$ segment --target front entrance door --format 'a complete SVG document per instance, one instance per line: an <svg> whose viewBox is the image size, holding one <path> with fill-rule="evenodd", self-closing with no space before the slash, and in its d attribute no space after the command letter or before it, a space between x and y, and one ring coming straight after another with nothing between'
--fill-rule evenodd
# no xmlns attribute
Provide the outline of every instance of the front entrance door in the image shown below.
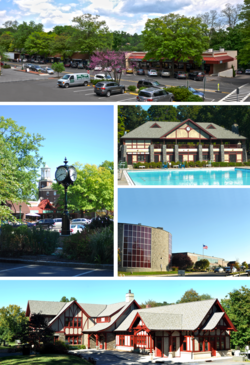
<svg viewBox="0 0 250 365"><path fill-rule="evenodd" d="M162 338L160 337L156 337L156 357L162 357Z"/></svg>
<svg viewBox="0 0 250 365"><path fill-rule="evenodd" d="M172 347L173 357L179 357L180 355L180 337L174 336L172 338Z"/></svg>
<svg viewBox="0 0 250 365"><path fill-rule="evenodd" d="M127 163L128 165L132 165L132 155L127 155L127 161L128 159Z"/></svg>
<svg viewBox="0 0 250 365"><path fill-rule="evenodd" d="M211 356L216 356L216 348L215 337L211 337L210 340L211 352Z"/></svg>

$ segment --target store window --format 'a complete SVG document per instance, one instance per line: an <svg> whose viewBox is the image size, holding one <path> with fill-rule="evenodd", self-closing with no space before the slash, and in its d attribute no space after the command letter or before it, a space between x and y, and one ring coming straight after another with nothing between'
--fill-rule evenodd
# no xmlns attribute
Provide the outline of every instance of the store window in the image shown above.
<svg viewBox="0 0 250 365"><path fill-rule="evenodd" d="M119 338L119 344L120 346L124 346L125 344L125 336L124 335L120 335Z"/></svg>

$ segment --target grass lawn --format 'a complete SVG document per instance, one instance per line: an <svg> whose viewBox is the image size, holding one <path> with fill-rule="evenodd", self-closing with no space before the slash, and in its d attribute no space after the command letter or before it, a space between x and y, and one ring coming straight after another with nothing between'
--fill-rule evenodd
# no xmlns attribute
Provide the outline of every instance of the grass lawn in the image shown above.
<svg viewBox="0 0 250 365"><path fill-rule="evenodd" d="M69 355L33 355L29 356L12 356L0 358L0 364L3 365L44 365L42 364L49 365L79 365L77 364L86 365L90 365L90 363L86 361L75 356Z"/></svg>
<svg viewBox="0 0 250 365"><path fill-rule="evenodd" d="M174 274L178 274L178 271L169 271L165 272L165 271L147 272L120 272L119 270L118 275L122 274L121 275L129 276L134 275L132 276L143 275L165 275Z"/></svg>
<svg viewBox="0 0 250 365"><path fill-rule="evenodd" d="M9 341L8 346L4 346L0 344L0 349L7 349L11 347L13 347L17 345L15 342L10 342Z"/></svg>

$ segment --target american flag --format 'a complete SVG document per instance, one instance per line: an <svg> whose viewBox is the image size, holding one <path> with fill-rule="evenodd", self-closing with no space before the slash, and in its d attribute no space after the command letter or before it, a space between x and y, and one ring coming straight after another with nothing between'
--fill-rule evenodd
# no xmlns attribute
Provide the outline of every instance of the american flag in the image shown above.
<svg viewBox="0 0 250 365"><path fill-rule="evenodd" d="M208 246L204 245L203 244L203 249L208 249Z"/></svg>

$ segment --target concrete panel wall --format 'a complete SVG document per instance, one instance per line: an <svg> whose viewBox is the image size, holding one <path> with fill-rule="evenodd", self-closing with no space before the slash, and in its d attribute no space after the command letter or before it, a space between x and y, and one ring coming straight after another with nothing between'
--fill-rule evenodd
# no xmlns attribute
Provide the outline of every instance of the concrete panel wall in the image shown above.
<svg viewBox="0 0 250 365"><path fill-rule="evenodd" d="M152 228L151 243L151 268L152 270L161 271L167 271L169 267L169 233L165 231L160 229Z"/></svg>

